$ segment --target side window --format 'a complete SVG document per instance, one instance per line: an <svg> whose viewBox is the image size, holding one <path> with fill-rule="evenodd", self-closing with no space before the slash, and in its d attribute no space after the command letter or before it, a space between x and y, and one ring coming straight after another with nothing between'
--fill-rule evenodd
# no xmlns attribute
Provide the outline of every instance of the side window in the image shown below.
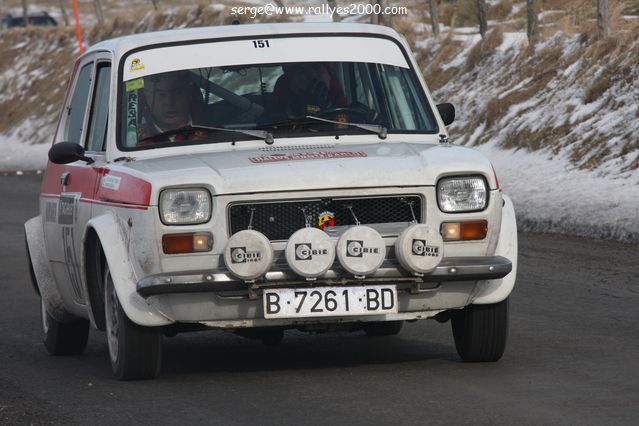
<svg viewBox="0 0 639 426"><path fill-rule="evenodd" d="M68 120L65 140L81 144L82 142L84 120L89 93L93 63L82 66L79 73L74 91L68 111L69 116Z"/></svg>
<svg viewBox="0 0 639 426"><path fill-rule="evenodd" d="M110 87L110 80L111 64L107 63L98 63L96 82L94 89L93 99L89 122L89 130L87 144L87 151L101 152L105 150L105 141L108 118Z"/></svg>

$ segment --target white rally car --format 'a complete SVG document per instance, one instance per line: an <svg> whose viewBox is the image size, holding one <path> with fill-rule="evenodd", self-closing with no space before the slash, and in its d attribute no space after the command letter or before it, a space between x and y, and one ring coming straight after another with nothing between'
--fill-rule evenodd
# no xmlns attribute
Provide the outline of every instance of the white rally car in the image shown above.
<svg viewBox="0 0 639 426"><path fill-rule="evenodd" d="M508 297L516 281L517 237L513 205L503 193L490 162L478 151L450 144L445 126L454 120L452 104L435 105L405 40L390 28L356 24L266 24L177 30L129 36L96 44L77 60L52 146L40 196L40 215L24 224L35 289L41 296L45 346L52 354L79 354L85 349L90 324L106 332L112 369L119 379L151 378L160 372L162 335L207 328L226 329L275 345L286 330L363 330L370 335L398 334L404 321L432 318L451 322L457 350L464 361L496 361L504 354L508 327Z"/></svg>

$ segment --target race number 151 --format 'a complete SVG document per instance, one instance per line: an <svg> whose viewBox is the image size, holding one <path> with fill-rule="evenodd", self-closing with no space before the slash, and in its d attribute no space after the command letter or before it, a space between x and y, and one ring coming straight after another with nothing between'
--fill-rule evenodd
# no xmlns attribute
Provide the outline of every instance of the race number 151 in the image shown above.
<svg viewBox="0 0 639 426"><path fill-rule="evenodd" d="M269 42L268 40L254 40L252 41L254 48L265 48L270 47Z"/></svg>

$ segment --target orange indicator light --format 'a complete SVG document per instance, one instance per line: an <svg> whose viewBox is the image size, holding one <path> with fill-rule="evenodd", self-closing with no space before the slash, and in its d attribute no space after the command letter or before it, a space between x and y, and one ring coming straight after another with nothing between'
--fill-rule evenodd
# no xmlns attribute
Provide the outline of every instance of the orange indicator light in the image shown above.
<svg viewBox="0 0 639 426"><path fill-rule="evenodd" d="M458 241L481 240L486 239L488 228L488 224L486 220L479 220L475 221L453 222L443 223L442 226L441 231L444 241Z"/></svg>
<svg viewBox="0 0 639 426"><path fill-rule="evenodd" d="M182 234L167 234L163 236L162 241L163 250L165 254L178 254L198 252L204 252L212 250L213 237L208 233L184 233Z"/></svg>

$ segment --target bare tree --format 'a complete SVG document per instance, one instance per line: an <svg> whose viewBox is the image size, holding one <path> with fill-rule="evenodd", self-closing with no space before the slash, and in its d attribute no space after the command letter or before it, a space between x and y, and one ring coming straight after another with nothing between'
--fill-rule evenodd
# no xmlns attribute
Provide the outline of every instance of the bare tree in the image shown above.
<svg viewBox="0 0 639 426"><path fill-rule="evenodd" d="M538 0L527 0L527 34L528 40L530 45L534 45L538 40L539 36L538 21L538 6L537 4Z"/></svg>
<svg viewBox="0 0 639 426"><path fill-rule="evenodd" d="M370 17L370 22L373 24L380 24L382 23L379 15L375 13L372 13ZM381 7L381 1L383 0L374 0L371 2L373 6L378 5L379 3Z"/></svg>
<svg viewBox="0 0 639 426"><path fill-rule="evenodd" d="M158 11L159 7L159 0L151 0L155 11Z"/></svg>
<svg viewBox="0 0 639 426"><path fill-rule="evenodd" d="M487 5L485 0L477 0L479 27L480 34L483 39L487 31Z"/></svg>
<svg viewBox="0 0 639 426"><path fill-rule="evenodd" d="M59 0L59 5L62 17L64 21L65 25L65 26L69 26L70 22L69 23L69 18L68 14L66 10L65 4L65 0Z"/></svg>
<svg viewBox="0 0 639 426"><path fill-rule="evenodd" d="M29 26L28 15L28 11L27 2L26 0L22 0L22 4L23 14L24 24L25 28Z"/></svg>
<svg viewBox="0 0 639 426"><path fill-rule="evenodd" d="M597 0L597 21L598 29L600 37L608 37L609 33L609 23L608 4L608 0Z"/></svg>
<svg viewBox="0 0 639 426"><path fill-rule="evenodd" d="M337 3L336 0L327 0L327 3L329 7L333 10L337 7ZM332 16L332 20L335 22L337 22L341 21L341 19L340 15L335 12Z"/></svg>
<svg viewBox="0 0 639 426"><path fill-rule="evenodd" d="M370 22L374 24L384 25L392 27L392 23L390 17L383 14L384 6L384 0L373 0L371 2L374 8L370 18ZM374 10L379 9L381 13L375 13Z"/></svg>
<svg viewBox="0 0 639 426"><path fill-rule="evenodd" d="M95 0L96 18L97 16L98 24L102 25L104 21L104 18L102 6L102 1L100 0Z"/></svg>
<svg viewBox="0 0 639 426"><path fill-rule="evenodd" d="M438 0L429 0L430 12L431 20L431 24L434 36L437 37L439 36L440 30L438 18Z"/></svg>

